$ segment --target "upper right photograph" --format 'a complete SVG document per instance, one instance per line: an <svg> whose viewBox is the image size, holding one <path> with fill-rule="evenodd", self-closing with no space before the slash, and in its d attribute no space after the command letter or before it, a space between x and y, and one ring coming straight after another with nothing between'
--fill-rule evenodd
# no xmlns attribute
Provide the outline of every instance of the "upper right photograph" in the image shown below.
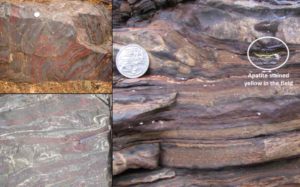
<svg viewBox="0 0 300 187"><path fill-rule="evenodd" d="M300 1L262 0L134 0L113 0L113 174L113 187L129 186L158 187L193 187L200 186L223 187L292 187L300 186L300 87L299 83L300 63Z"/></svg>

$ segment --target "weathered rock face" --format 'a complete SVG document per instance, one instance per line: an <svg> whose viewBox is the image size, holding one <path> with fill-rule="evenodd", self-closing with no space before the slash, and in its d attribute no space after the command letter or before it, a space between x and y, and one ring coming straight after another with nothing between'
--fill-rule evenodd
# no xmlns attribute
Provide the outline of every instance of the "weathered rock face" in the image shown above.
<svg viewBox="0 0 300 187"><path fill-rule="evenodd" d="M76 1L54 1L49 3L20 2L0 2L0 79L6 81L26 83L39 83L49 81L61 82L72 81L93 80L110 82L112 77L111 64L111 14L108 8L100 4L94 4L86 2Z"/></svg>
<svg viewBox="0 0 300 187"><path fill-rule="evenodd" d="M115 50L117 51L120 46L131 42L138 43L147 49L152 59L150 69L152 74L164 75L174 77L181 79L200 77L213 79L224 78L230 76L239 76L247 74L252 67L248 60L246 55L249 44L255 39L266 35L279 37L290 44L291 58L289 64L292 74L294 68L291 67L299 58L295 44L300 35L297 23L290 21L298 19L297 12L300 8L300 6L279 6L263 3L251 5L254 7L248 7L247 1L238 3L229 1L198 1L178 5L176 8L171 8L158 12L150 20L150 24L145 21L138 21L133 17L135 27L128 27L126 30L122 29L114 29ZM133 21L129 20L125 23L131 26ZM284 14L284 10L288 10L288 13Z"/></svg>
<svg viewBox="0 0 300 187"><path fill-rule="evenodd" d="M276 186L300 186L299 149L300 110L299 59L299 28L297 23L299 19L300 1L244 1L222 0L199 0L197 1L185 1L179 4L168 1L162 2L163 6L159 7L156 1L117 1L113 4L116 11L114 15L114 50L116 55L121 46L131 43L137 43L146 49L150 57L150 68L148 74L138 79L124 79L115 68L113 108L114 122L114 155L118 155L114 161L115 186L173 186L177 187L190 186L251 186L255 187ZM261 73L261 71L252 66L247 58L247 49L251 42L262 36L274 36L280 38L288 44L291 55L288 64L272 73L290 73L289 81L293 81L293 86L261 86L245 87L245 82L252 80L246 76L250 73ZM142 164L138 146L143 144L145 154L153 151L153 146L159 144L158 157L152 157L146 164ZM149 163L153 163L156 158L158 163L156 167L148 167ZM135 163L131 158L136 158Z"/></svg>
<svg viewBox="0 0 300 187"><path fill-rule="evenodd" d="M0 185L5 187L16 186L36 187L37 186L86 186L109 187L111 183L110 166L110 103L111 98L107 95L0 95Z"/></svg>

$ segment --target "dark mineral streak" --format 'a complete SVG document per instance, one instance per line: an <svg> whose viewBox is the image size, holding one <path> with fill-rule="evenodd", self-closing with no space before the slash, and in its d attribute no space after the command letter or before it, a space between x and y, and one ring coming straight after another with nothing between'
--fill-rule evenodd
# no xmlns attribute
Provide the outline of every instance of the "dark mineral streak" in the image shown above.
<svg viewBox="0 0 300 187"><path fill-rule="evenodd" d="M150 58L150 70L144 77L137 79L126 79L119 74L115 68L113 108L114 119L113 146L115 158L114 163L114 186L141 186L162 187L209 186L277 187L300 186L300 169L299 165L300 151L300 101L299 68L300 24L299 20L300 1L245 1L223 0L170 1L138 0L116 0L113 4L115 10L113 19L115 27L114 31L114 55L122 46L132 43L137 43L146 49ZM250 64L247 58L247 49L251 42L262 36L276 36L288 44L291 55L287 65L272 73L290 73L290 79L295 86L249 87L245 87L244 82L249 80L248 73L262 73ZM154 144L160 149L155 151L159 156L152 156ZM140 144L144 149L139 149Z"/></svg>
<svg viewBox="0 0 300 187"><path fill-rule="evenodd" d="M111 98L107 95L0 95L0 186L7 187L25 186L29 187L52 186L78 186L109 187L111 183L110 164L110 156L109 152L110 148L110 103Z"/></svg>

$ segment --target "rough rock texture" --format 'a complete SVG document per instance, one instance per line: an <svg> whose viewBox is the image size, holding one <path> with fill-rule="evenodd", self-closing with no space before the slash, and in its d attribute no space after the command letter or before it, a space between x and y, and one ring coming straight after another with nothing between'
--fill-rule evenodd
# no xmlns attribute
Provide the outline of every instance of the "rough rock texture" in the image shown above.
<svg viewBox="0 0 300 187"><path fill-rule="evenodd" d="M118 152L114 152L113 155L114 162L113 163L113 174L116 175L125 171L128 169L144 168L149 169L154 169L158 167L159 153L159 145L160 144L157 143L153 144L142 144L130 147L126 149L126 148Z"/></svg>
<svg viewBox="0 0 300 187"><path fill-rule="evenodd" d="M17 83L4 81L0 81L0 86L4 93L16 93L20 92L25 93L66 93L70 94L71 93L111 93L112 91L112 86L111 82L94 81L90 81L87 80L83 81L69 81L61 83L55 82L48 82L35 84L25 83Z"/></svg>
<svg viewBox="0 0 300 187"><path fill-rule="evenodd" d="M90 80L88 81L110 82L112 78L111 63L111 14L109 8L101 3L97 4L89 2L75 1L53 1L45 3L35 2L18 2L0 1L0 80L22 84L26 83L41 84L51 82L63 83L69 81L78 81L78 88L74 87L75 92L93 92L97 90L96 88L91 89L80 85L82 81ZM0 92L5 92L3 85ZM48 93L51 89L47 89L43 91ZM58 88L57 92L63 92Z"/></svg>
<svg viewBox="0 0 300 187"><path fill-rule="evenodd" d="M28 187L47 186L81 186L108 187L111 185L110 162L110 108L111 98L107 95L0 95L0 186L7 187L24 186Z"/></svg>
<svg viewBox="0 0 300 187"><path fill-rule="evenodd" d="M113 135L114 155L119 155L114 161L115 186L139 186L164 187L173 186L177 187L192 186L245 186L249 187L300 186L300 106L299 63L300 29L298 25L300 5L300 1L245 1L223 0L201 0L181 2L161 1L162 6L157 6L157 1L145 0L117 0L113 3L114 9L114 55L124 44L137 43L146 49L150 57L150 69L144 77L137 79L127 79L122 77L114 67L114 105L113 110L114 130ZM261 73L261 71L252 66L247 59L247 49L251 42L262 36L277 36L288 44L291 55L287 65L271 73L290 73L290 78L284 81L293 81L293 86L259 86L245 87L244 83L252 79L246 76L250 73ZM127 150L135 150L140 144L149 149L142 152L151 152L151 145L158 145L159 149L156 169L147 167L147 163L138 165L140 157L137 150L128 155ZM136 163L131 159L136 158Z"/></svg>

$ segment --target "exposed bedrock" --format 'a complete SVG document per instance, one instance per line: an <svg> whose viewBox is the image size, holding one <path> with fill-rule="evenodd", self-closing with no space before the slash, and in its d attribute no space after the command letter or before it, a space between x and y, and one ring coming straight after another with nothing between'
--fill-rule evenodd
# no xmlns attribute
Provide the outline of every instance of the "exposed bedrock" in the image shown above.
<svg viewBox="0 0 300 187"><path fill-rule="evenodd" d="M113 170L113 174L116 175L125 171L128 169L135 169L139 168L154 169L158 167L159 153L160 148L158 143L154 143L156 144L142 144L135 146L133 146L127 149L123 149L122 151L118 152L114 152L114 158L113 156L114 161Z"/></svg>
<svg viewBox="0 0 300 187"><path fill-rule="evenodd" d="M244 75L252 67L248 60L246 55L249 44L257 38L264 36L275 36L285 41L289 44L291 55L289 63L286 67L293 73L294 67L298 65L300 37L299 20L297 13L300 9L300 5L272 6L262 2L259 8L251 4L253 6L246 6L248 1L244 2L227 3L220 1L213 3L210 1L206 2L198 0L178 5L172 8L167 8L157 12L154 16L145 21L139 21L135 20L134 28L128 22L123 22L125 26L118 29L114 29L114 49L116 54L120 46L130 43L137 43L143 46L148 51L151 60L150 73L155 74L176 77L180 79L201 77L206 78L225 78L229 76L237 76Z"/></svg>
<svg viewBox="0 0 300 187"><path fill-rule="evenodd" d="M19 186L33 187L42 186L74 186L109 187L111 183L110 162L110 103L111 98L107 95L86 95L0 95L0 186L6 187Z"/></svg>
<svg viewBox="0 0 300 187"><path fill-rule="evenodd" d="M185 1L173 4L168 1L161 7L150 8L151 1L116 1L114 5L116 9L114 23L118 28L114 29L114 55L122 46L132 43L137 43L146 49L150 58L150 68L146 75L138 79L127 79L121 76L115 68L113 108L114 120L114 154L123 155L114 161L119 163L118 172L114 173L116 179L115 186L209 186L251 186L255 187L276 186L299 186L300 128L300 117L299 52L300 36L299 19L300 1L263 1L199 0L197 1ZM262 73L259 69L254 68L247 58L247 49L251 42L262 36L275 36L286 42L290 49L290 58L287 65L271 73L290 73L290 78L284 80L293 82L293 86L255 86L245 87L244 83L252 79L246 76L250 73ZM141 144L151 152L151 146L159 144L158 165L154 168L147 167L147 163L137 162L140 158L137 151L125 154L129 150L134 150ZM129 12L126 18L118 19Z"/></svg>
<svg viewBox="0 0 300 187"><path fill-rule="evenodd" d="M20 82L39 83L45 81L56 81L60 82L74 80L96 80L107 81L111 80L111 18L111 14L107 7L100 4L94 4L86 2L76 1L54 1L50 3L20 2L0 2L0 79L15 82Z"/></svg>
<svg viewBox="0 0 300 187"><path fill-rule="evenodd" d="M294 160L291 160L275 162L265 164L260 167L258 166L231 168L215 171L177 169L167 168L150 171L141 171L134 173L128 173L114 178L114 186L119 187L131 186L136 187L151 187L158 186L162 187L166 186L179 187L187 186L196 187L207 187L205 186L213 187L228 186L251 187L292 187L298 187L300 178L299 171L299 158Z"/></svg>

